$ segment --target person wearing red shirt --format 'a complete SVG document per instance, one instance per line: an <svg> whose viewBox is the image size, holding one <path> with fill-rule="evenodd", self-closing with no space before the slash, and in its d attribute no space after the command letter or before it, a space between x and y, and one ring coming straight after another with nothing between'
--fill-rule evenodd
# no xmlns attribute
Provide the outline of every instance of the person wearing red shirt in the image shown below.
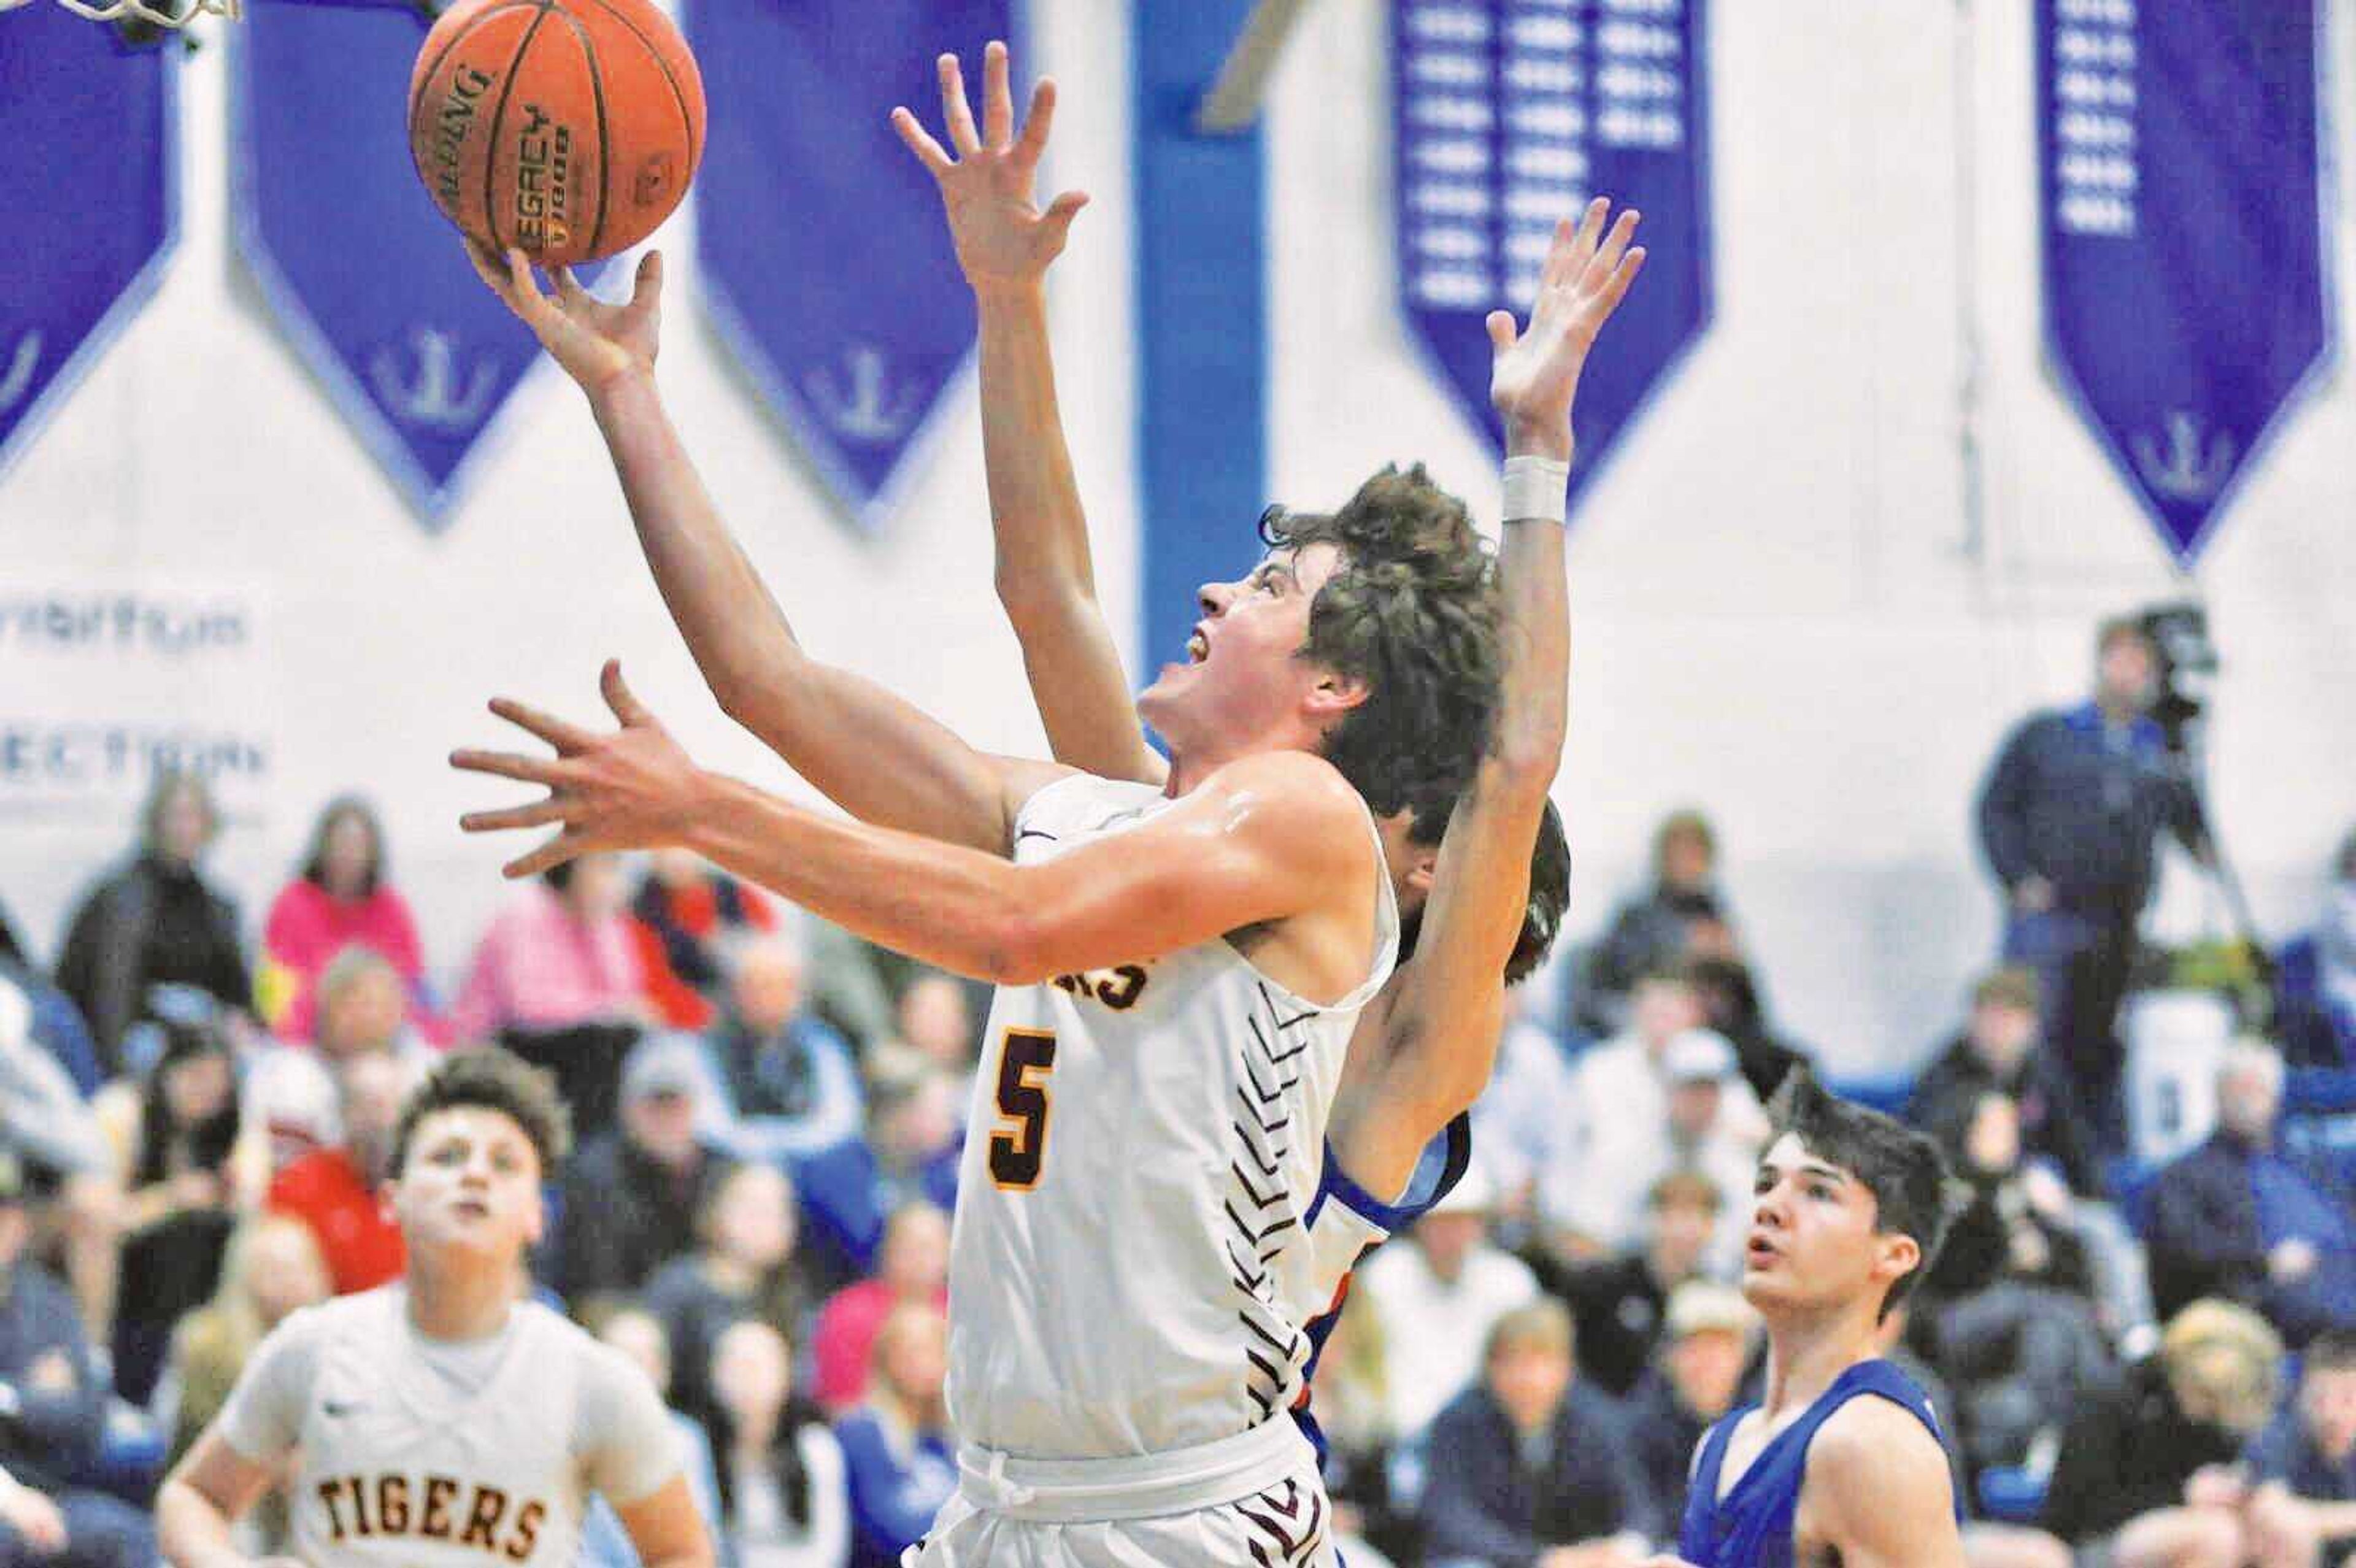
<svg viewBox="0 0 2356 1568"><path fill-rule="evenodd" d="M312 1229L338 1296L371 1289L402 1276L406 1255L400 1228L380 1198L380 1188L387 1177L394 1130L412 1075L390 1052L373 1051L351 1059L340 1066L339 1095L343 1141L302 1156L278 1173L268 1190L268 1209L301 1219Z"/></svg>
<svg viewBox="0 0 2356 1568"><path fill-rule="evenodd" d="M900 1307L946 1307L949 1228L948 1217L934 1204L917 1200L894 1211L884 1234L876 1277L851 1285L836 1293L820 1311L813 1334L814 1398L838 1414L856 1405L865 1396L873 1346L885 1320Z"/></svg>

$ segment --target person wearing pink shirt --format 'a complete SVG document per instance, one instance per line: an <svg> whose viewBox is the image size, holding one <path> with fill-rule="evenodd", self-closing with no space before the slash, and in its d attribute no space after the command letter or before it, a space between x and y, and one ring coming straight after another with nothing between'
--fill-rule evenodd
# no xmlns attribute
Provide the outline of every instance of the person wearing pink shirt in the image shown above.
<svg viewBox="0 0 2356 1568"><path fill-rule="evenodd" d="M873 1344L885 1320L901 1306L946 1307L949 1228L948 1217L934 1204L917 1200L895 1211L886 1226L876 1276L838 1290L820 1311L813 1331L814 1397L829 1411L839 1414L856 1406L865 1395Z"/></svg>
<svg viewBox="0 0 2356 1568"><path fill-rule="evenodd" d="M380 954L392 965L406 987L410 1023L434 1044L447 1044L446 1028L433 1008L424 983L422 950L413 917L406 900L388 882L382 826L372 807L357 795L331 799L316 821L297 875L278 894L266 919L262 1010L275 1035L293 1042L315 1039L317 981L333 959L347 947L359 946Z"/></svg>
<svg viewBox="0 0 2356 1568"><path fill-rule="evenodd" d="M614 1125L621 1062L647 1019L641 964L623 909L625 892L619 861L613 856L586 856L551 870L497 916L479 942L451 1016L454 1036L462 1043L497 1042L554 1074L577 1131L585 1136Z"/></svg>

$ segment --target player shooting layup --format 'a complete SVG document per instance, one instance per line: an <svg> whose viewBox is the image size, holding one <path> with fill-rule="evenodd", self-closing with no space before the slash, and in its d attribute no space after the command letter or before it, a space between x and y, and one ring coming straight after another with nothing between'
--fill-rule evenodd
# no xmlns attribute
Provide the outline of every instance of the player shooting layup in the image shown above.
<svg viewBox="0 0 2356 1568"><path fill-rule="evenodd" d="M408 1250L403 1282L295 1312L267 1338L241 1378L227 1408L161 1488L155 1509L162 1549L178 1568L243 1568L230 1527L297 1455L288 1484L294 1558L313 1567L456 1568L496 1563L571 1568L589 1493L612 1502L647 1568L709 1568L713 1552L691 1496L669 1416L642 1371L546 1307L519 1299L527 1282L523 1255L542 1232L541 1179L564 1152L565 1115L545 1078L503 1051L475 1051L446 1058L412 1096L397 1126L389 1195Z"/></svg>
<svg viewBox="0 0 2356 1568"><path fill-rule="evenodd" d="M1312 1343L1321 1343L1340 1306L1342 1279L1365 1251L1412 1221L1451 1187L1469 1153L1462 1114L1486 1085L1505 1019L1505 991L1543 960L1565 902L1568 859L1547 798L1564 746L1569 651L1562 531L1574 396L1589 350L1644 261L1629 212L1607 230L1609 203L1600 199L1556 234L1526 335L1502 311L1490 319L1495 358L1492 399L1507 426L1507 499L1502 555L1504 677L1496 741L1465 795L1420 804L1386 838L1404 923L1401 967L1361 1016L1335 1098L1320 1200L1312 1204ZM1020 135L1013 126L1007 50L994 42L985 51L982 132L976 133L956 57L939 60L949 152L933 141L905 109L894 123L939 185L960 264L976 295L981 338L981 397L1001 594L1022 645L1033 694L1058 760L1105 775L1160 785L1167 767L1141 735L1108 625L1096 600L1085 516L1060 426L1042 283L1086 197L1073 191L1040 210L1033 188L1055 101L1052 82L1039 82ZM1345 536L1355 501L1330 524ZM1419 1159L1444 1131L1439 1159ZM1301 537L1302 521L1284 519L1287 537Z"/></svg>
<svg viewBox="0 0 2356 1568"><path fill-rule="evenodd" d="M697 770L607 667L605 689L622 731L596 735L508 702L496 709L551 743L556 759L462 752L458 766L548 785L546 800L468 818L474 830L563 823L560 836L509 867L519 875L590 849L680 843L862 933L948 968L1001 982L961 1186L953 1264L952 1415L967 1445L965 1483L924 1551L924 1562L1330 1562L1313 1454L1283 1412L1302 1381L1303 1217L1318 1187L1326 1118L1357 1011L1390 973L1398 922L1371 812L1461 790L1486 744L1496 691L1495 597L1487 561L1468 525L1431 529L1420 512L1271 556L1248 582L1208 585L1189 664L1167 666L1140 708L1173 749L1165 789L981 755L873 684L809 660L714 513L662 411L652 379L660 263L648 261L630 305L604 306L560 273L554 300L539 293L519 258L477 257L486 275L590 394L658 582L721 704L861 821L825 819Z"/></svg>

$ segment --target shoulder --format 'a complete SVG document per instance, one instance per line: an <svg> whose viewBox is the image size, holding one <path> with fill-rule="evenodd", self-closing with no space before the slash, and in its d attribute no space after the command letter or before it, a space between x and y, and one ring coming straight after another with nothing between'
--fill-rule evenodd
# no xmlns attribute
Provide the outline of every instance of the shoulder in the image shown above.
<svg viewBox="0 0 2356 1568"><path fill-rule="evenodd" d="M1305 808L1364 815L1366 809L1359 794L1329 761L1314 753L1294 750L1276 750L1242 756L1215 770L1205 780L1200 788L1233 796L1248 795L1299 803Z"/></svg>
<svg viewBox="0 0 2356 1568"><path fill-rule="evenodd" d="M1806 1471L1811 1487L1829 1490L1835 1501L1851 1501L1861 1507L1879 1507L1883 1501L1931 1492L1945 1499L1951 1482L1946 1453L1921 1415L1878 1392L1850 1398L1822 1423L1809 1443Z"/></svg>

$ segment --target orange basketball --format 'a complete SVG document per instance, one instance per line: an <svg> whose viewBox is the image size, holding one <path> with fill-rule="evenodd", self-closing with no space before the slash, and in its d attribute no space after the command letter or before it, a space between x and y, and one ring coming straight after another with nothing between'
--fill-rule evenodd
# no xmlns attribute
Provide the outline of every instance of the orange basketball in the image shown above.
<svg viewBox="0 0 2356 1568"><path fill-rule="evenodd" d="M677 27L648 0L461 0L431 28L413 69L409 99L409 133L414 164L437 205L462 230L498 251L519 246L544 265L571 264L619 252L643 240L676 208L698 166L704 142L705 105L698 67Z"/></svg>

